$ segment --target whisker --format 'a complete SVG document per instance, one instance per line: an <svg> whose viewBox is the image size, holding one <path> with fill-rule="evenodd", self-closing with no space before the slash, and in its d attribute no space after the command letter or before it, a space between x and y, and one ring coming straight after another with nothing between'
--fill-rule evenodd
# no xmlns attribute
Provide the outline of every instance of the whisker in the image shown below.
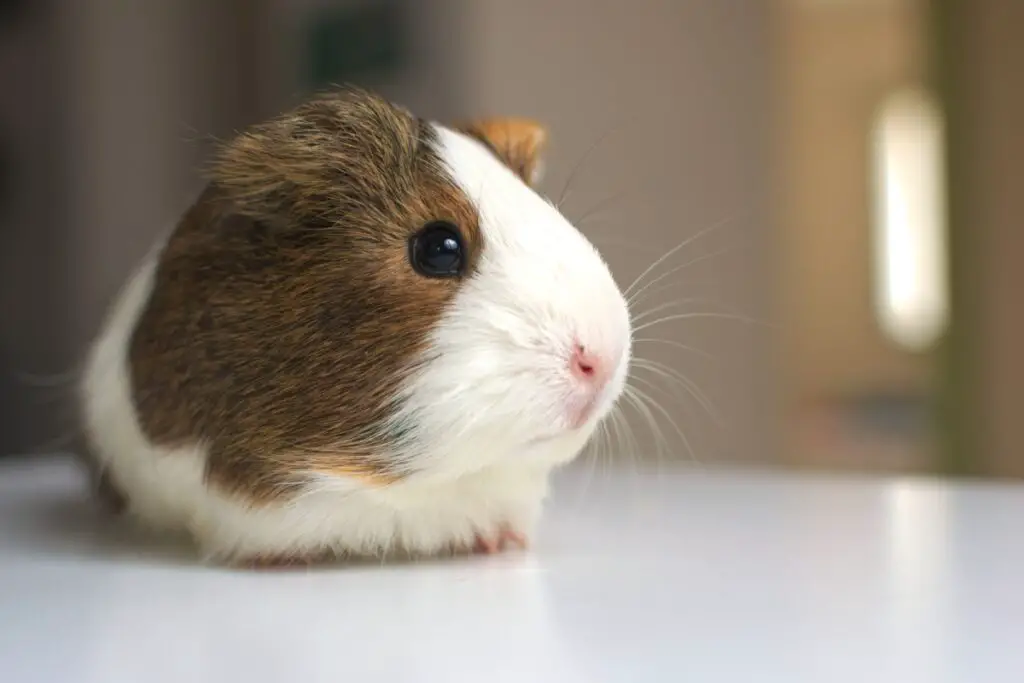
<svg viewBox="0 0 1024 683"><path fill-rule="evenodd" d="M656 325L677 320L684 320L701 318L720 319L756 325L770 325L745 316L733 314L710 312L690 312L665 316L656 320L645 323L633 329L635 333Z"/></svg>
<svg viewBox="0 0 1024 683"><path fill-rule="evenodd" d="M630 449L623 451L623 452L634 474L639 474L639 466L640 454L639 449ZM635 412L643 420L644 416L641 409L637 408L637 399L631 395L628 391L624 391L622 398L622 405L629 408L631 412ZM645 421L655 441L654 445L655 451L661 447L657 432L653 429L649 427L649 423ZM624 417L627 424L630 418ZM624 411L623 416L626 416Z"/></svg>
<svg viewBox="0 0 1024 683"><path fill-rule="evenodd" d="M599 446L596 458L598 468L607 455L609 455L611 446L609 439L610 427L608 421L602 421L599 426Z"/></svg>
<svg viewBox="0 0 1024 683"><path fill-rule="evenodd" d="M647 358L638 358L635 366L637 370L646 370L666 380L682 385L701 405L708 413L710 417L718 422L720 414L716 408L714 402L700 388L695 382L680 371L670 367L658 361Z"/></svg>
<svg viewBox="0 0 1024 683"><path fill-rule="evenodd" d="M616 426L616 430L620 438L618 445L619 452L626 452L632 460L635 467L639 449L639 443L636 438L630 423L621 406L616 406L613 415L613 420Z"/></svg>
<svg viewBox="0 0 1024 683"><path fill-rule="evenodd" d="M654 449L655 463L660 468L666 459L671 457L671 447L654 414L637 392L635 385L629 385L626 389L627 401L634 409L638 415L645 423L650 433L654 438ZM641 457L639 450L634 455L634 471L636 471L637 464Z"/></svg>
<svg viewBox="0 0 1024 683"><path fill-rule="evenodd" d="M629 419L624 409L621 415L621 422L628 441L628 445L633 472L635 474L639 474L643 464L643 451L640 440L637 436L638 424ZM643 413L634 406L637 417L643 418ZM655 454L660 462L661 456L660 451L656 450ZM657 439L655 445L658 449Z"/></svg>
<svg viewBox="0 0 1024 683"><path fill-rule="evenodd" d="M704 254L703 254L683 264L674 267L667 271L660 274L628 297L627 300L630 305L639 302L642 294L647 291L657 283L674 274L694 266L704 261L733 252L741 247L736 245Z"/></svg>
<svg viewBox="0 0 1024 683"><path fill-rule="evenodd" d="M598 423L595 437L591 443L592 447L587 449L585 456L585 470L581 486L578 493L577 505L581 504L583 499L590 488L596 466L596 461L599 460L603 442L607 434L605 422Z"/></svg>
<svg viewBox="0 0 1024 683"><path fill-rule="evenodd" d="M681 372L664 364L648 359L638 359L635 366L638 370L647 370L665 379L678 384L683 387L689 395L693 397L716 423L721 427L723 422L721 418L720 413L713 403L695 382Z"/></svg>
<svg viewBox="0 0 1024 683"><path fill-rule="evenodd" d="M718 358L712 354L701 349L696 348L671 339L649 338L637 338L632 340L634 345L647 343L652 344L661 344L671 346L700 355L710 360L718 362Z"/></svg>
<svg viewBox="0 0 1024 683"><path fill-rule="evenodd" d="M560 211L563 204L568 198L570 194L573 182L585 163L597 149L626 123L633 117L627 117L612 125L599 136L587 149L571 170L555 205Z"/></svg>
<svg viewBox="0 0 1024 683"><path fill-rule="evenodd" d="M695 462L700 463L693 449L689 439L671 416L669 412L648 394L635 386L631 386L631 390L646 401L665 418L678 435L686 447L691 459ZM634 376L633 379L639 379Z"/></svg>
<svg viewBox="0 0 1024 683"><path fill-rule="evenodd" d="M638 244L634 241L619 239L617 235L597 234L590 230L586 230L587 236L593 240L596 246L602 247L607 244L626 248L647 255L658 253L656 249L644 244Z"/></svg>
<svg viewBox="0 0 1024 683"><path fill-rule="evenodd" d="M689 237L679 244L671 249L653 262L638 276L634 280L626 289L623 293L628 299L631 292L643 279L660 265L684 248L692 243L696 240L713 232L723 227L736 218L733 216L710 226Z"/></svg>
<svg viewBox="0 0 1024 683"><path fill-rule="evenodd" d="M649 409L653 408L658 414L658 415L666 420L679 437L689 456L690 460L696 460L695 453L686 438L668 415L668 412L663 409L653 396L634 384L633 388L639 398L647 404ZM642 377L635 375L631 377L632 382L640 382L642 386L652 391L660 388ZM659 457L657 462L660 469L666 461L670 462L678 455L673 448L666 449L668 454L667 457Z"/></svg>
<svg viewBox="0 0 1024 683"><path fill-rule="evenodd" d="M603 455L604 457L599 464L603 466L605 474L610 469L625 450L622 445L622 441L620 421L621 406L616 405L609 415L607 424L608 428L607 433L609 437L607 441L607 447Z"/></svg>
<svg viewBox="0 0 1024 683"><path fill-rule="evenodd" d="M643 188L628 188L612 194L600 201L593 207L582 215L573 221L577 227L582 227L590 219L599 214L604 210L613 206L616 201L628 197L637 190Z"/></svg>
<svg viewBox="0 0 1024 683"><path fill-rule="evenodd" d="M671 449L670 444L657 422L652 412L643 399L645 394L633 385L627 385L624 390L624 395L627 399L647 422L655 439L655 454L659 462L663 459L665 453L671 454Z"/></svg>
<svg viewBox="0 0 1024 683"><path fill-rule="evenodd" d="M663 303L641 312L636 315L631 317L631 322L634 324L658 312L673 308L687 304L708 304L721 305L716 301L704 298L688 297L687 298L679 299ZM724 310L725 313L735 313L735 311Z"/></svg>

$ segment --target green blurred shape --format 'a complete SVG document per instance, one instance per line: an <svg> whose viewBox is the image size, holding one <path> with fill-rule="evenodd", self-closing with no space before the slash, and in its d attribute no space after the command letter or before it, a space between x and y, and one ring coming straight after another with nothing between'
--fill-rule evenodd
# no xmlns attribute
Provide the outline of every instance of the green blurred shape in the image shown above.
<svg viewBox="0 0 1024 683"><path fill-rule="evenodd" d="M406 1L398 0L380 0L349 7L335 7L319 10L311 19L308 30L307 49L307 76L309 85L314 90L345 83L357 83L382 77L401 69L408 61L408 47L405 28Z"/></svg>

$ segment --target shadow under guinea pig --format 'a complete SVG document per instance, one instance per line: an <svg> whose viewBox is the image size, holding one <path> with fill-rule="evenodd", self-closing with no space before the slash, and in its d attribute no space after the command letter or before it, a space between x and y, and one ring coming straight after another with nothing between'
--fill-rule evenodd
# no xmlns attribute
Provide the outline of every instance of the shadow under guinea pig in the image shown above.
<svg viewBox="0 0 1024 683"><path fill-rule="evenodd" d="M0 543L6 556L46 560L163 566L192 567L205 570L238 571L253 573L295 573L331 569L375 567L379 569L447 565L463 566L480 562L505 564L521 553L512 552L493 557L455 554L433 558L411 557L397 553L382 557L326 557L317 563L274 568L234 567L204 562L187 536L153 532L139 527L131 519L107 509L96 495L84 468L75 467L71 473L67 462L48 460L19 467L22 477L30 467L32 473L8 495L0 499Z"/></svg>
<svg viewBox="0 0 1024 683"><path fill-rule="evenodd" d="M30 555L40 559L87 561L107 561L166 565L200 565L199 558L186 539L168 536L158 536L139 529L126 520L103 510L97 503L84 481L80 491L57 493L35 497L14 514L9 514L5 522L5 543L7 552L23 556Z"/></svg>

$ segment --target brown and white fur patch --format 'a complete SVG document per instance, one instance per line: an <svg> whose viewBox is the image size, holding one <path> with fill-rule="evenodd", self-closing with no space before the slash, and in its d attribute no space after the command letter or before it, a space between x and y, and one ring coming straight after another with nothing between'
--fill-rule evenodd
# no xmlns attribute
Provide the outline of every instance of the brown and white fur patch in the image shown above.
<svg viewBox="0 0 1024 683"><path fill-rule="evenodd" d="M284 116L252 129L228 145L212 169L210 185L168 238L152 251L120 295L92 351L82 386L82 411L94 461L124 500L128 512L148 526L191 533L208 559L244 563L270 558L297 560L324 555L438 554L509 533L529 537L538 521L551 470L576 456L622 391L630 355L629 316L622 296L594 247L530 187L544 135L531 123L463 125L458 130L423 121L367 93L350 90L322 95ZM409 266L409 237L436 219L458 226L468 263L458 278L425 278ZM598 385L571 375L573 354L584 348L608 370Z"/></svg>

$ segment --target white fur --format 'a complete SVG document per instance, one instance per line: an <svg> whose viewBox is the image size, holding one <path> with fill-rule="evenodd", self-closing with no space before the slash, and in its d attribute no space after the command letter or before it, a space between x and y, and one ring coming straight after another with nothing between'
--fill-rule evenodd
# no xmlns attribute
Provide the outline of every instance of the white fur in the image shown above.
<svg viewBox="0 0 1024 683"><path fill-rule="evenodd" d="M551 469L574 458L623 389L630 351L629 321L625 302L598 253L551 205L544 201L479 144L458 133L438 127L442 157L452 177L479 208L483 246L475 276L467 281L434 333L428 366L410 382L397 420L414 431L416 446L398 455L415 464L418 474L386 487L371 487L350 479L313 474L306 489L285 504L255 507L206 485L204 444L173 450L153 445L142 432L132 402L127 355L131 335L150 295L159 251L150 255L122 293L92 351L82 387L85 425L95 455L129 499L130 512L148 526L190 532L208 557L232 560L262 555L305 555L329 548L346 554L379 554L394 550L428 555L454 545L470 546L477 535L494 536L506 525L529 536L539 517ZM569 409L581 390L567 373L567 356L576 340L606 357L617 367L588 424L571 431Z"/></svg>

